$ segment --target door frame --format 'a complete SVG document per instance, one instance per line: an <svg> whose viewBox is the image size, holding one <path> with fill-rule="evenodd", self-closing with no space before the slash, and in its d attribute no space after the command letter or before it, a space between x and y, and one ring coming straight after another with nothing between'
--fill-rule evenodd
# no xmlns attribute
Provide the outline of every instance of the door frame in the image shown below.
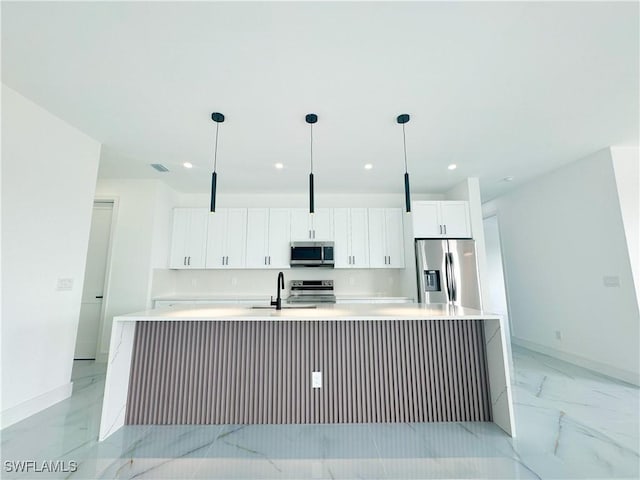
<svg viewBox="0 0 640 480"><path fill-rule="evenodd" d="M105 317L110 301L110 288L112 268L113 252L113 247L117 221L119 202L119 197L115 196L95 196L93 202L93 206L97 203L112 203L112 209L111 224L110 226L106 260L103 299L99 317L98 334L97 339L95 363L106 363L108 359L108 347L106 352L102 352L101 346L103 342L104 335Z"/></svg>

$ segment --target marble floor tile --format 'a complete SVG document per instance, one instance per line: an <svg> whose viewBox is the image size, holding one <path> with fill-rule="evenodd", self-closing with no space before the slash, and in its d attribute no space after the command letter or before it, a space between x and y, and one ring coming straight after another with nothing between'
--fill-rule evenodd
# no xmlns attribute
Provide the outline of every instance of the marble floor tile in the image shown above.
<svg viewBox="0 0 640 480"><path fill-rule="evenodd" d="M105 374L105 365L92 362L76 362L73 373L74 389L70 398L0 432L4 479L138 479L353 479L357 478L386 479L635 479L640 478L639 389L568 363L514 346L514 392L517 439L509 437L493 423L480 423L289 425L125 426L103 442L97 441ZM76 472L20 473L6 471L5 463L25 460L75 462L79 465Z"/></svg>

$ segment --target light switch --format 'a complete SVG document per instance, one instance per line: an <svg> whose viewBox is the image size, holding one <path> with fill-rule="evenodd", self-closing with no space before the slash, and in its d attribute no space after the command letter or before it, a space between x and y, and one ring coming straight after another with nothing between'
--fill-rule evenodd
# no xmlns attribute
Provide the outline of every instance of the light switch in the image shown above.
<svg viewBox="0 0 640 480"><path fill-rule="evenodd" d="M59 278L57 281L57 285L56 290L59 291L69 291L73 289L73 284L74 282L72 278Z"/></svg>
<svg viewBox="0 0 640 480"><path fill-rule="evenodd" d="M318 371L314 371L313 373L312 371L312 388L322 388L322 372Z"/></svg>

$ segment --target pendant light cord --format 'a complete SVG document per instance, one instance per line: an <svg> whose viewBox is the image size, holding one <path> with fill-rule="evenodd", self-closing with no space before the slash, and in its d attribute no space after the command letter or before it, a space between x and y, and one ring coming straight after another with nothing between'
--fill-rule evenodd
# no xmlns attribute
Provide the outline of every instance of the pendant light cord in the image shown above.
<svg viewBox="0 0 640 480"><path fill-rule="evenodd" d="M311 169L310 173L313 173L313 125L311 122L310 127L310 163Z"/></svg>
<svg viewBox="0 0 640 480"><path fill-rule="evenodd" d="M403 135L404 155L405 169L405 173L407 173L407 162L406 143L405 129L405 125L403 122L402 127Z"/></svg>
<svg viewBox="0 0 640 480"><path fill-rule="evenodd" d="M217 152L218 138L219 122L216 122L216 135L215 139L214 156L214 162L213 171L216 172L217 162Z"/></svg>

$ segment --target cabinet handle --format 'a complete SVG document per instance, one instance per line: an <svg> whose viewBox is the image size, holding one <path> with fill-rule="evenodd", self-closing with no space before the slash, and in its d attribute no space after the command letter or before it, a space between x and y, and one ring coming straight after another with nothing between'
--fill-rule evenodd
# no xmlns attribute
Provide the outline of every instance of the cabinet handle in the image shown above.
<svg viewBox="0 0 640 480"><path fill-rule="evenodd" d="M268 264L267 263L267 258L265 255L264 260L264 265Z"/></svg>
<svg viewBox="0 0 640 480"><path fill-rule="evenodd" d="M188 264L190 267L190 261L191 257L189 255L188 260Z"/></svg>
<svg viewBox="0 0 640 480"><path fill-rule="evenodd" d="M186 257L187 256L183 257L183 265L186 266Z"/></svg>
<svg viewBox="0 0 640 480"><path fill-rule="evenodd" d="M316 238L316 234L315 230L311 231L313 232L313 237L311 238L315 239Z"/></svg>
<svg viewBox="0 0 640 480"><path fill-rule="evenodd" d="M391 258L389 254L388 259L388 265L392 264L391 263Z"/></svg>
<svg viewBox="0 0 640 480"><path fill-rule="evenodd" d="M444 233L446 236L447 232L447 227L445 223L444 228Z"/></svg>
<svg viewBox="0 0 640 480"><path fill-rule="evenodd" d="M221 259L222 265L224 265L224 256L222 256Z"/></svg>
<svg viewBox="0 0 640 480"><path fill-rule="evenodd" d="M356 259L355 255L351 258L353 258L353 265L357 264L356 263Z"/></svg>
<svg viewBox="0 0 640 480"><path fill-rule="evenodd" d="M228 266L229 265L228 260L229 257L227 255L226 260L226 265Z"/></svg>
<svg viewBox="0 0 640 480"><path fill-rule="evenodd" d="M312 237L311 230L309 230L308 233L308 238L311 239Z"/></svg>
<svg viewBox="0 0 640 480"><path fill-rule="evenodd" d="M271 258L272 257L268 256L268 265L271 265Z"/></svg>

